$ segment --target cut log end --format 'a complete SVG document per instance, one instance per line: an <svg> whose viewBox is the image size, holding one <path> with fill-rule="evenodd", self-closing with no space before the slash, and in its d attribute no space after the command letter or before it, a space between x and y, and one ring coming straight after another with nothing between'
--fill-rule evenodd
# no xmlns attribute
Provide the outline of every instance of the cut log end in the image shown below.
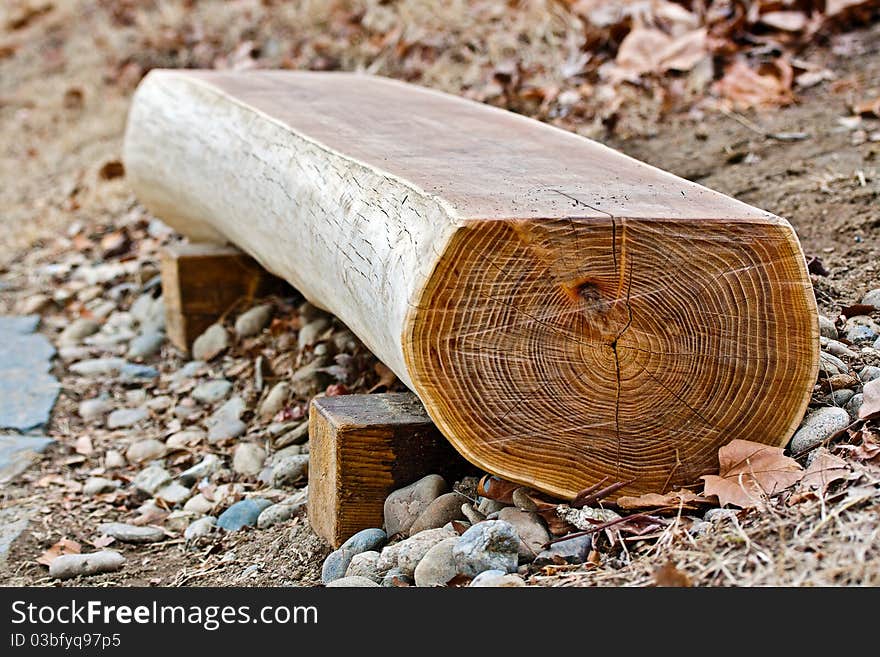
<svg viewBox="0 0 880 657"><path fill-rule="evenodd" d="M700 475L717 470L717 448L737 438L778 445L788 440L804 412L816 374L818 333L815 303L797 239L786 222L601 219L480 222L468 223L455 234L407 322L404 350L414 386L433 419L467 459L505 478L567 498L602 479L635 481L617 494L656 492L694 483Z"/></svg>

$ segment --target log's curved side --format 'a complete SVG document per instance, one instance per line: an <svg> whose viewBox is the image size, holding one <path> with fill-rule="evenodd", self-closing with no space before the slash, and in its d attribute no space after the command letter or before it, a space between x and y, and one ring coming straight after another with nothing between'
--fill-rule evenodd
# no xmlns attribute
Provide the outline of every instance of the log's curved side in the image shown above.
<svg viewBox="0 0 880 657"><path fill-rule="evenodd" d="M454 213L440 201L394 177L340 155L202 81L173 73L155 72L148 75L135 94L125 135L124 160L129 184L143 205L191 240L236 244L272 273L291 282L310 302L336 315L406 384L412 387L402 352L401 336L407 311L456 228Z"/></svg>
<svg viewBox="0 0 880 657"><path fill-rule="evenodd" d="M817 373L818 327L816 305L800 246L790 226L784 221L722 221L630 220L610 217L606 220L485 221L469 223L457 233L407 321L406 358L413 383L435 422L466 458L505 478L567 498L607 477L609 481L633 481L620 494L664 491L689 484L717 468L717 449L735 438L780 445L788 441L804 414Z"/></svg>

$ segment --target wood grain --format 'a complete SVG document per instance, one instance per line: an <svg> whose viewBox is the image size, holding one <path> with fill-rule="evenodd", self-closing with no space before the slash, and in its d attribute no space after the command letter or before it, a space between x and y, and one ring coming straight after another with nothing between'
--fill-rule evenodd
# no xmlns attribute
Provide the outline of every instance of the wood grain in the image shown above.
<svg viewBox="0 0 880 657"><path fill-rule="evenodd" d="M190 238L232 242L299 289L312 302L336 314L420 397L433 421L463 455L492 473L567 498L604 477L636 480L619 494L663 491L687 483L717 467L717 449L736 437L780 446L790 437L805 410L818 366L818 328L815 302L798 241L787 221L627 157L594 142L510 113L425 89L369 76L321 73L153 71L135 95L126 137L125 160L128 179L144 205Z"/></svg>

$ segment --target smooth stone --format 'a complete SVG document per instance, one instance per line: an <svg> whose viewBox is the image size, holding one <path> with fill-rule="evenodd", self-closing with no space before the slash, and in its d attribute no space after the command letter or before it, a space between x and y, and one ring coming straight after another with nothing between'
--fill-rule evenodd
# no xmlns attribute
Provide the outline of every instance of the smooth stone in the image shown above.
<svg viewBox="0 0 880 657"><path fill-rule="evenodd" d="M60 391L60 383L49 373L51 357L55 354L55 348L44 335L21 335L17 333L0 331L0 427L25 432L44 425L49 421L51 412Z"/></svg>
<svg viewBox="0 0 880 657"><path fill-rule="evenodd" d="M128 358L137 359L146 359L151 357L158 353L165 340L165 336L163 332L159 331L142 332L130 342L126 355Z"/></svg>
<svg viewBox="0 0 880 657"><path fill-rule="evenodd" d="M129 390L125 391L125 399L128 404L133 406L146 404L147 396L147 391L141 388Z"/></svg>
<svg viewBox="0 0 880 657"><path fill-rule="evenodd" d="M382 578L381 586L387 588L408 587L414 585L414 580L412 574L408 574L404 572L399 568L395 567L387 571Z"/></svg>
<svg viewBox="0 0 880 657"><path fill-rule="evenodd" d="M164 456L166 452L166 445L157 439L150 438L137 441L131 444L126 451L126 457L128 462L137 464L158 459Z"/></svg>
<svg viewBox="0 0 880 657"><path fill-rule="evenodd" d="M477 575L470 583L468 587L526 587L525 582L519 574L508 574L501 570L488 570Z"/></svg>
<svg viewBox="0 0 880 657"><path fill-rule="evenodd" d="M236 531L248 526L254 526L256 523L260 514L263 510L271 505L271 501L263 498L252 498L237 502L225 510L217 519L217 526L228 531Z"/></svg>
<svg viewBox="0 0 880 657"><path fill-rule="evenodd" d="M452 550L458 572L469 577L473 577L486 570L501 570L509 574L517 571L520 539L514 527L509 523L502 520L489 520L473 526L464 532Z"/></svg>
<svg viewBox="0 0 880 657"><path fill-rule="evenodd" d="M725 521L736 522L737 520L737 511L732 509L720 508L713 508L708 510L704 513L703 520L707 522L714 523Z"/></svg>
<svg viewBox="0 0 880 657"><path fill-rule="evenodd" d="M45 436L9 434L10 435L0 435L0 483L5 483L11 481L27 469L38 457L43 452L56 441Z"/></svg>
<svg viewBox="0 0 880 657"><path fill-rule="evenodd" d="M385 572L394 568L398 568L408 576L412 576L418 564L424 556L434 545L447 538L456 537L457 533L451 529L445 528L429 529L397 543L382 549L377 566L381 572Z"/></svg>
<svg viewBox="0 0 880 657"><path fill-rule="evenodd" d="M347 540L337 549L329 554L322 565L322 580L325 584L344 577L352 559L357 554L369 551L375 551L384 546L387 540L387 535L383 530L376 528L368 528L356 533Z"/></svg>
<svg viewBox="0 0 880 657"><path fill-rule="evenodd" d="M880 309L880 288L876 288L868 291L863 297L860 304L876 306L875 307Z"/></svg>
<svg viewBox="0 0 880 657"><path fill-rule="evenodd" d="M118 552L107 550L86 554L72 554L59 556L52 561L49 570L50 577L61 579L68 579L79 576L89 576L109 572L119 571L125 562L125 558Z"/></svg>
<svg viewBox="0 0 880 657"><path fill-rule="evenodd" d="M127 465L127 462L124 456L120 451L113 449L106 451L104 458L104 466L108 469L114 469L123 467Z"/></svg>
<svg viewBox="0 0 880 657"><path fill-rule="evenodd" d="M191 486L200 480L218 471L222 466L222 462L218 456L214 454L207 454L200 462L192 466L178 475L178 479L183 485Z"/></svg>
<svg viewBox="0 0 880 657"><path fill-rule="evenodd" d="M93 398L80 402L78 409L78 415L84 420L89 421L102 417L115 408L113 402L107 399L101 398Z"/></svg>
<svg viewBox="0 0 880 657"><path fill-rule="evenodd" d="M844 407L851 399L855 394L853 390L845 389L836 390L829 395L830 403L836 406Z"/></svg>
<svg viewBox="0 0 880 657"><path fill-rule="evenodd" d="M146 402L146 408L159 412L165 411L173 405L174 401L170 396L165 395L161 395L151 399Z"/></svg>
<svg viewBox="0 0 880 657"><path fill-rule="evenodd" d="M39 315L8 315L4 316L0 316L0 333L24 335L34 333L40 324L41 319Z"/></svg>
<svg viewBox="0 0 880 657"><path fill-rule="evenodd" d="M385 528L389 536L393 536L397 534L406 534L416 520L427 508L438 497L449 490L448 484L440 475L432 474L393 492L386 499L384 505L384 514Z"/></svg>
<svg viewBox="0 0 880 657"><path fill-rule="evenodd" d="M311 397L322 391L335 380L324 370L326 366L325 360L318 358L298 369L291 377L289 381L291 388L296 396L303 398Z"/></svg>
<svg viewBox="0 0 880 657"><path fill-rule="evenodd" d="M170 513L165 519L164 524L167 529L174 532L180 532L185 531L186 528L201 515L193 512L182 510L177 510Z"/></svg>
<svg viewBox="0 0 880 657"><path fill-rule="evenodd" d="M826 344L822 345L824 350L833 355L838 357L857 358L859 354L857 354L844 344L836 340L828 340Z"/></svg>
<svg viewBox="0 0 880 657"><path fill-rule="evenodd" d="M106 426L110 429L124 428L133 426L149 418L149 411L144 408L136 408L132 409L125 408L118 409L109 414L106 421Z"/></svg>
<svg viewBox="0 0 880 657"><path fill-rule="evenodd" d="M820 352L820 371L824 372L828 377L838 374L844 374L848 372L849 368L843 361L836 357L823 351L824 352Z"/></svg>
<svg viewBox="0 0 880 657"><path fill-rule="evenodd" d="M274 487L280 487L293 484L308 476L309 454L294 454L283 458L273 463L271 473L271 482Z"/></svg>
<svg viewBox="0 0 880 657"><path fill-rule="evenodd" d="M542 520L538 514L521 510L515 507L506 507L498 512L498 519L508 523L513 526L519 536L520 540L518 553L520 562L524 563L531 562L544 549L544 545L550 541L551 537Z"/></svg>
<svg viewBox="0 0 880 657"><path fill-rule="evenodd" d="M254 443L249 443L240 443L235 447L232 464L233 470L238 473L249 476L256 475L262 470L263 464L266 458L266 451L260 446Z"/></svg>
<svg viewBox="0 0 880 657"><path fill-rule="evenodd" d="M461 508L462 513L471 524L476 524L485 520L486 518L483 514L476 510L470 502L463 504Z"/></svg>
<svg viewBox="0 0 880 657"><path fill-rule="evenodd" d="M104 523L98 526L98 531L103 534L110 536L124 543L133 543L137 544L158 542L165 538L165 533L161 528L149 526L139 526L123 523Z"/></svg>
<svg viewBox="0 0 880 657"><path fill-rule="evenodd" d="M205 382L200 384L192 391L191 395L195 400L205 404L213 404L226 398L231 391L233 386L232 383L224 379L218 379Z"/></svg>
<svg viewBox="0 0 880 657"><path fill-rule="evenodd" d="M84 377L115 376L132 379L143 378L154 378L158 375L158 371L151 367L129 363L125 359L116 357L98 358L80 361L71 365L68 369L73 373Z"/></svg>
<svg viewBox="0 0 880 657"><path fill-rule="evenodd" d="M192 355L196 360L209 361L227 349L229 345L229 338L226 330L221 324L213 324L194 341L192 349Z"/></svg>
<svg viewBox="0 0 880 657"><path fill-rule="evenodd" d="M592 547L592 535L585 535L568 539L554 543L547 548L539 552L534 562L537 565L555 564L560 560L570 564L578 564L586 562Z"/></svg>
<svg viewBox="0 0 880 657"><path fill-rule="evenodd" d="M138 472L132 480L132 485L138 490L152 496L162 487L171 482L171 476L165 469L157 465L151 465Z"/></svg>
<svg viewBox="0 0 880 657"><path fill-rule="evenodd" d="M864 398L862 392L854 395L846 405L845 409L853 421L858 419L859 410L863 404Z"/></svg>
<svg viewBox="0 0 880 657"><path fill-rule="evenodd" d="M871 318L867 316L855 316L847 319L844 329L847 338L851 343L868 342L872 342L877 339L880 332L880 326Z"/></svg>
<svg viewBox="0 0 880 657"><path fill-rule="evenodd" d="M380 553L376 551L368 551L353 555L345 574L346 578L355 576L364 577L378 584L382 582L383 574L378 570L377 565Z"/></svg>
<svg viewBox="0 0 880 657"><path fill-rule="evenodd" d="M172 506L182 504L190 498L192 494L191 489L175 481L160 488L155 494L156 498Z"/></svg>
<svg viewBox="0 0 880 657"><path fill-rule="evenodd" d="M197 376L206 365L205 361L197 360L193 360L182 366L182 368L173 374L172 378L175 382L179 383Z"/></svg>
<svg viewBox="0 0 880 657"><path fill-rule="evenodd" d="M456 492L450 492L439 496L431 502L412 524L409 530L409 535L411 536L427 529L439 528L454 520L461 520L467 518L462 512L462 504L468 501L465 497Z"/></svg>
<svg viewBox="0 0 880 657"><path fill-rule="evenodd" d="M329 582L324 585L327 587L337 588L356 587L379 587L379 584L367 578L359 576L353 576L351 577L343 577Z"/></svg>
<svg viewBox="0 0 880 657"><path fill-rule="evenodd" d="M96 333L100 330L100 324L92 319L80 318L70 323L60 334L58 340L60 345L70 346L79 344L83 339Z"/></svg>
<svg viewBox="0 0 880 657"><path fill-rule="evenodd" d="M480 497L477 506L477 511L486 517L498 512L507 506L507 505L499 501L488 498Z"/></svg>
<svg viewBox="0 0 880 657"><path fill-rule="evenodd" d="M189 430L180 431L173 434L166 439L166 446L170 448L181 448L198 444L207 437L207 433L200 429L187 429Z"/></svg>
<svg viewBox="0 0 880 657"><path fill-rule="evenodd" d="M457 570L455 560L453 556L453 548L458 541L459 537L451 537L442 540L438 543L432 546L418 563L414 571L414 580L417 587L428 587L445 586L451 579L457 575Z"/></svg>
<svg viewBox="0 0 880 657"><path fill-rule="evenodd" d="M836 339L838 336L838 331L833 321L823 315L819 315L819 323L820 335L832 339Z"/></svg>
<svg viewBox="0 0 880 657"><path fill-rule="evenodd" d="M242 338L254 336L261 332L269 323L272 317L273 312L271 304L261 304L250 309L238 317L235 323L235 330L238 336Z"/></svg>
<svg viewBox="0 0 880 657"><path fill-rule="evenodd" d="M82 493L86 496L93 496L112 492L121 486L121 482L103 477L89 477L83 485Z"/></svg>
<svg viewBox="0 0 880 657"><path fill-rule="evenodd" d="M24 300L20 307L20 312L23 314L28 315L37 313L38 314L44 310L52 303L52 299L48 295L42 294L35 294Z"/></svg>
<svg viewBox="0 0 880 657"><path fill-rule="evenodd" d="M305 443L309 437L309 423L307 421L298 425L293 429L282 434L274 440L274 446L279 449L290 445L299 445Z"/></svg>
<svg viewBox="0 0 880 657"><path fill-rule="evenodd" d="M281 411L290 395L291 388L289 383L283 381L278 383L272 388L267 396L260 406L259 411L260 418L264 421L268 421Z"/></svg>
<svg viewBox="0 0 880 657"><path fill-rule="evenodd" d="M205 516L191 523L184 532L184 536L185 540L190 541L210 535L213 531L216 525L217 519L212 516Z"/></svg>
<svg viewBox="0 0 880 657"><path fill-rule="evenodd" d="M798 454L812 449L820 444L833 434L847 427L851 421L847 411L838 407L823 407L808 414L791 440L789 448L793 454Z"/></svg>
<svg viewBox="0 0 880 657"><path fill-rule="evenodd" d="M307 491L303 490L288 498L263 510L260 515L257 522L257 527L263 529L288 520L306 508L307 502Z"/></svg>
<svg viewBox="0 0 880 657"><path fill-rule="evenodd" d="M245 403L241 397L233 396L222 405L206 422L208 429L208 441L214 443L240 436L246 431L246 425L239 419L246 407Z"/></svg>
<svg viewBox="0 0 880 657"><path fill-rule="evenodd" d="M859 375L859 379L864 383L880 378L880 367L874 366L865 366L860 370Z"/></svg>
<svg viewBox="0 0 880 657"><path fill-rule="evenodd" d="M214 503L206 498L201 492L192 497L184 503L183 510L186 511L201 514L208 514L214 509Z"/></svg>
<svg viewBox="0 0 880 657"><path fill-rule="evenodd" d="M308 347L314 345L318 340L321 334L325 332L330 326L330 321L325 317L319 317L302 326L298 334L298 347L301 352Z"/></svg>

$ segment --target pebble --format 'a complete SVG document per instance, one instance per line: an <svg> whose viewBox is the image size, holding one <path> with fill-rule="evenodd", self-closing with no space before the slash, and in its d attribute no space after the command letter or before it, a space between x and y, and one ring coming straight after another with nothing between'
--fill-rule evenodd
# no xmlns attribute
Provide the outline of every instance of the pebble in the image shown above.
<svg viewBox="0 0 880 657"><path fill-rule="evenodd" d="M253 307L239 316L235 323L235 330L238 336L242 338L253 336L258 334L268 325L272 315L272 308L271 304L264 304Z"/></svg>
<svg viewBox="0 0 880 657"><path fill-rule="evenodd" d="M59 556L52 561L49 570L50 577L61 579L67 579L79 576L88 576L120 570L125 562L125 558L117 552L109 550L105 550L87 554L72 554Z"/></svg>
<svg viewBox="0 0 880 657"><path fill-rule="evenodd" d="M172 482L160 488L155 494L156 499L160 500L171 506L182 504L190 498L192 494L191 489L177 482Z"/></svg>
<svg viewBox="0 0 880 657"><path fill-rule="evenodd" d="M228 531L236 531L248 526L254 526L256 523L261 512L272 504L270 500L262 498L252 498L237 502L224 511L217 519L217 526Z"/></svg>
<svg viewBox="0 0 880 657"><path fill-rule="evenodd" d="M489 498L480 497L477 506L477 511L485 517L498 512L507 506L503 503Z"/></svg>
<svg viewBox="0 0 880 657"><path fill-rule="evenodd" d="M170 396L164 395L155 397L146 402L146 408L159 412L164 411L171 407L174 402Z"/></svg>
<svg viewBox="0 0 880 657"><path fill-rule="evenodd" d="M850 424L850 417L846 410L836 407L823 407L808 414L791 440L789 448L793 454L798 454L809 450L819 445L830 436Z"/></svg>
<svg viewBox="0 0 880 657"><path fill-rule="evenodd" d="M848 403L855 394L853 390L845 389L833 391L828 397L829 401L832 405L843 407Z"/></svg>
<svg viewBox="0 0 880 657"><path fill-rule="evenodd" d="M260 406L259 411L260 418L264 421L269 421L283 408L291 392L290 384L282 380L274 386Z"/></svg>
<svg viewBox="0 0 880 657"><path fill-rule="evenodd" d="M83 485L82 493L86 496L92 496L100 494L112 492L119 488L122 482L102 477L89 477Z"/></svg>
<svg viewBox="0 0 880 657"><path fill-rule="evenodd" d="M93 398L80 402L78 409L78 414L83 420L90 421L102 417L111 411L115 407L110 400L102 398Z"/></svg>
<svg viewBox="0 0 880 657"><path fill-rule="evenodd" d="M165 339L164 333L160 331L150 331L141 333L132 340L126 353L127 357L133 359L146 359L151 357L158 353Z"/></svg>
<svg viewBox="0 0 880 657"><path fill-rule="evenodd" d="M541 518L538 514L521 510L515 507L506 507L498 512L498 519L508 523L515 529L520 538L518 551L520 563L531 562L544 548L543 546L552 539Z"/></svg>
<svg viewBox="0 0 880 657"><path fill-rule="evenodd" d="M846 405L845 409L853 421L858 419L859 410L863 403L864 397L862 393L859 393L854 395Z"/></svg>
<svg viewBox="0 0 880 657"><path fill-rule="evenodd" d="M146 402L147 396L147 392L142 388L136 388L138 389L127 390L124 395L127 403L132 406L138 405L142 405Z"/></svg>
<svg viewBox="0 0 880 657"><path fill-rule="evenodd" d="M126 466L127 462L124 456L119 450L112 449L105 452L104 463L104 467L107 469L111 469L120 468Z"/></svg>
<svg viewBox="0 0 880 657"><path fill-rule="evenodd" d="M217 379L204 382L200 384L192 391L191 396L196 400L205 404L213 404L226 398L232 389L232 383L225 379Z"/></svg>
<svg viewBox="0 0 880 657"><path fill-rule="evenodd" d="M263 529L288 520L306 508L307 500L304 495L301 499L290 498L267 508L261 512L257 522L257 527Z"/></svg>
<svg viewBox="0 0 880 657"><path fill-rule="evenodd" d="M325 586L334 588L355 587L379 587L380 585L374 581L361 576L354 576L350 577L343 577L326 583Z"/></svg>
<svg viewBox="0 0 880 657"><path fill-rule="evenodd" d="M166 452L166 445L159 440L150 438L139 440L131 444L126 451L126 457L129 462L134 464L155 460L162 457Z"/></svg>
<svg viewBox="0 0 880 657"><path fill-rule="evenodd" d="M83 360L73 364L69 368L70 371L81 376L100 376L104 375L113 376L118 375L127 364L125 359L112 357L114 358L99 358Z"/></svg>
<svg viewBox="0 0 880 657"><path fill-rule="evenodd" d="M835 325L833 321L823 315L819 315L819 323L820 335L831 339L835 339L839 336Z"/></svg>
<svg viewBox="0 0 880 657"><path fill-rule="evenodd" d="M134 426L140 422L149 418L149 411L144 408L138 408L130 409L125 408L118 409L109 414L106 421L106 426L110 429L114 429Z"/></svg>
<svg viewBox="0 0 880 657"><path fill-rule="evenodd" d="M208 514L214 509L214 502L207 499L203 494L199 493L187 500L182 510L199 514Z"/></svg>
<svg viewBox="0 0 880 657"><path fill-rule="evenodd" d="M325 317L319 317L302 326L297 337L299 350L302 351L308 347L314 345L318 340L320 336L330 325L330 321Z"/></svg>
<svg viewBox="0 0 880 657"><path fill-rule="evenodd" d="M203 430L197 429L191 429L183 431L177 432L168 437L166 441L166 446L170 448L178 448L196 445L206 438L207 434Z"/></svg>
<svg viewBox="0 0 880 657"><path fill-rule="evenodd" d="M874 366L864 366L859 373L859 379L864 383L880 378L880 367Z"/></svg>
<svg viewBox="0 0 880 657"><path fill-rule="evenodd" d="M172 375L172 380L179 383L197 376L206 365L205 361L198 360L194 360L188 362Z"/></svg>
<svg viewBox="0 0 880 657"><path fill-rule="evenodd" d="M346 577L358 576L367 578L377 583L381 583L384 575L377 569L377 564L380 554L379 552L370 550L354 555L351 560L345 574Z"/></svg>
<svg viewBox="0 0 880 657"><path fill-rule="evenodd" d="M718 508L713 508L708 510L704 513L703 520L707 522L714 523L725 521L730 521L732 522L737 520L737 511L732 509Z"/></svg>
<svg viewBox="0 0 880 657"><path fill-rule="evenodd" d="M526 587L525 582L519 574L509 574L501 570L495 570L487 570L477 575L470 583L468 587Z"/></svg>
<svg viewBox="0 0 880 657"><path fill-rule="evenodd" d="M583 535L554 543L547 548L539 552L534 562L537 565L541 565L557 563L558 559L571 564L579 564L584 563L587 559L592 546L592 535Z"/></svg>
<svg viewBox="0 0 880 657"><path fill-rule="evenodd" d="M449 490L447 482L439 475L431 474L405 487L392 492L386 499L384 505L384 514L385 528L389 536L407 533L415 521L427 508L438 497Z"/></svg>
<svg viewBox="0 0 880 657"><path fill-rule="evenodd" d="M463 514L471 524L476 524L485 520L485 516L474 508L472 504L468 502L462 505L461 510Z"/></svg>
<svg viewBox="0 0 880 657"><path fill-rule="evenodd" d="M876 288L869 291L864 295L861 301L861 304L868 305L872 305L880 309L880 288Z"/></svg>
<svg viewBox="0 0 880 657"><path fill-rule="evenodd" d="M464 532L453 548L453 553L458 573L473 577L486 570L501 570L507 573L517 572L520 539L514 526L502 520L490 520L473 526Z"/></svg>
<svg viewBox="0 0 880 657"><path fill-rule="evenodd" d="M430 587L445 586L451 579L457 575L457 569L452 550L459 540L457 536L444 539L432 546L414 568L414 577L415 585L419 587Z"/></svg>
<svg viewBox="0 0 880 657"><path fill-rule="evenodd" d="M309 458L309 454L293 454L284 457L273 463L271 473L271 484L275 487L281 487L294 484L308 475Z"/></svg>
<svg viewBox="0 0 880 657"><path fill-rule="evenodd" d="M227 349L229 345L229 338L226 330L221 324L213 324L193 342L192 355L196 360L209 361Z"/></svg>
<svg viewBox="0 0 880 657"><path fill-rule="evenodd" d="M309 437L309 425L307 421L298 425L294 428L280 435L274 442L275 448L282 448L291 445L305 443Z"/></svg>
<svg viewBox="0 0 880 657"><path fill-rule="evenodd" d="M322 565L322 580L325 584L344 577L352 559L357 554L369 551L374 551L383 546L387 540L387 535L383 530L376 528L369 528L356 533L346 541L336 550L330 553Z"/></svg>
<svg viewBox="0 0 880 657"><path fill-rule="evenodd" d="M880 327L874 320L867 316L855 316L847 319L844 329L848 340L853 343L868 342L872 342L877 339L880 332Z"/></svg>
<svg viewBox="0 0 880 657"><path fill-rule="evenodd" d="M184 538L188 541L207 536L215 529L217 519L212 516L205 516L191 523L184 532Z"/></svg>
<svg viewBox="0 0 880 657"><path fill-rule="evenodd" d="M302 398L311 397L324 390L327 386L333 382L333 378L324 370L326 364L325 360L319 358L314 360L300 368L292 375L289 382L292 390L297 396Z"/></svg>
<svg viewBox="0 0 880 657"><path fill-rule="evenodd" d="M849 368L843 361L836 357L823 351L824 352L820 352L820 371L830 377L839 374L846 374Z"/></svg>
<svg viewBox="0 0 880 657"><path fill-rule="evenodd" d="M214 443L242 435L246 429L246 425L239 419L246 407L245 403L241 397L233 396L218 409L207 421L209 442Z"/></svg>
<svg viewBox="0 0 880 657"><path fill-rule="evenodd" d="M75 320L64 329L59 336L58 341L59 345L70 346L77 345L85 338L98 332L100 328L100 324L92 319L80 318Z"/></svg>
<svg viewBox="0 0 880 657"><path fill-rule="evenodd" d="M207 454L200 462L192 466L178 475L178 479L183 485L191 486L200 480L218 471L222 466L222 462L218 456L214 454Z"/></svg>
<svg viewBox="0 0 880 657"><path fill-rule="evenodd" d="M151 496L162 487L171 481L171 476L165 469L157 465L151 465L138 472L132 480L132 485L137 489Z"/></svg>
<svg viewBox="0 0 880 657"><path fill-rule="evenodd" d="M398 567L402 573L412 576L416 567L423 557L434 545L447 538L457 537L457 532L445 527L443 528L426 530L393 545L387 547L382 550L377 565L381 572L385 572Z"/></svg>
<svg viewBox="0 0 880 657"><path fill-rule="evenodd" d="M266 458L266 453L264 449L255 443L245 442L237 444L234 450L232 465L233 470L241 475L252 476L257 474L263 469L263 464Z"/></svg>
<svg viewBox="0 0 880 657"><path fill-rule="evenodd" d="M838 357L857 358L859 355L844 344L836 340L828 340L823 346L824 350L833 355Z"/></svg>
<svg viewBox="0 0 880 657"><path fill-rule="evenodd" d="M98 526L98 531L102 534L110 536L119 541L125 543L134 543L134 544L158 542L165 538L165 533L163 529L151 526L140 526L123 523L104 523Z"/></svg>
<svg viewBox="0 0 880 657"><path fill-rule="evenodd" d="M461 520L466 518L462 511L462 504L468 500L457 492L450 492L439 496L429 504L413 523L409 530L411 536L424 530L441 527L454 520Z"/></svg>
<svg viewBox="0 0 880 657"><path fill-rule="evenodd" d="M400 569L395 567L385 573L382 579L381 586L393 588L398 587L408 587L414 585L413 575L405 573Z"/></svg>
<svg viewBox="0 0 880 657"><path fill-rule="evenodd" d="M190 511L181 510L177 510L171 512L165 519L164 526L171 531L176 532L180 532L185 531L186 528L201 515Z"/></svg>
<svg viewBox="0 0 880 657"><path fill-rule="evenodd" d="M50 297L44 294L36 294L25 299L20 308L20 314L25 315L39 314L48 307L52 300Z"/></svg>

